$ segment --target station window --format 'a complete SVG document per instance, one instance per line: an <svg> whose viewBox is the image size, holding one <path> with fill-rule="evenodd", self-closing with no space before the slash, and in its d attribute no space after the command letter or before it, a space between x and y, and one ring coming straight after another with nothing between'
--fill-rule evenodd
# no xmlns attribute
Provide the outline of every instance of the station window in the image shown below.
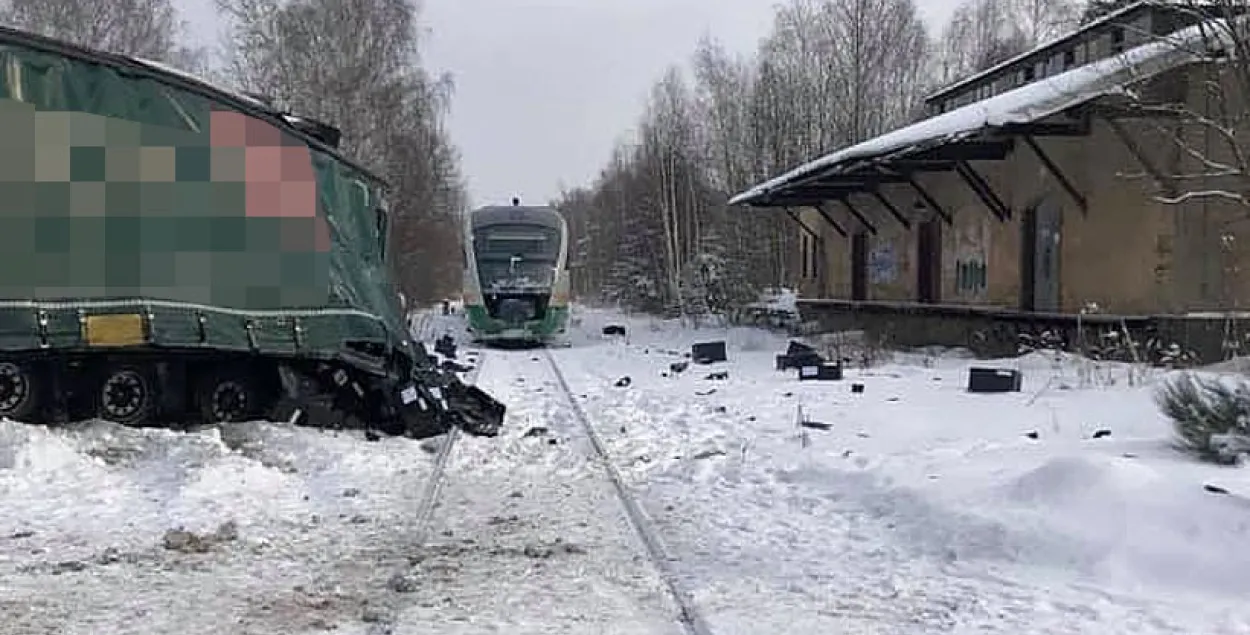
<svg viewBox="0 0 1250 635"><path fill-rule="evenodd" d="M1111 45L1111 52L1114 54L1122 52L1124 49L1125 37L1125 31L1123 26L1116 26L1111 31L1110 37Z"/></svg>
<svg viewBox="0 0 1250 635"><path fill-rule="evenodd" d="M1076 51L1073 49L1069 49L1063 53L1063 69L1067 70L1073 68L1076 64L1077 60Z"/></svg>

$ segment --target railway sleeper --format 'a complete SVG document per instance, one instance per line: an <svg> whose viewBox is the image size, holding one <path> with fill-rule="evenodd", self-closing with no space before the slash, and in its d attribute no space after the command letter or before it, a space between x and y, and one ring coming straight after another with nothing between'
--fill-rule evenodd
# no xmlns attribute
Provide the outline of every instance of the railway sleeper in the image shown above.
<svg viewBox="0 0 1250 635"><path fill-rule="evenodd" d="M62 424L99 419L129 426L185 429L189 427L254 420L269 420L327 429L361 429L390 436L424 438L445 434L455 423L464 423L471 434L468 421L495 414L473 412L480 398L477 394L457 405L470 408L470 418L449 411L446 399L434 399L442 391L419 383L399 397L390 393L394 384L341 363L268 358L245 355L199 355L177 356L136 353L86 356L0 356L0 417L28 423ZM453 397L466 391L456 381L448 386Z"/></svg>

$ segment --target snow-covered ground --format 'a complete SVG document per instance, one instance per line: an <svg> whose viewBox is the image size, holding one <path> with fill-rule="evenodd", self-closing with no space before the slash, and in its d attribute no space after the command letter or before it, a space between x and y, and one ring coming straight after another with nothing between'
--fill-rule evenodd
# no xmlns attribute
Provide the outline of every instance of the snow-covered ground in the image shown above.
<svg viewBox="0 0 1250 635"><path fill-rule="evenodd" d="M574 394L664 543L674 570L714 633L984 633L1197 634L1250 633L1250 500L1250 473L1195 463L1168 448L1169 428L1150 400L1154 383L1164 376L1035 355L1006 363L1024 370L1023 392L984 396L965 392L967 359L903 355L835 382L803 382L772 367L786 340L757 330L692 330L593 310L579 310L572 346L551 351ZM130 430L102 423L64 431L0 421L0 633L445 633L678 633L675 604L630 526L542 351L485 351L478 384L510 406L505 431L497 439L460 438L450 457L439 503L426 525L418 511L441 441L380 440L258 423L199 433ZM727 339L730 361L663 375L695 341ZM423 321L423 337L461 336L454 317ZM598 335L608 322L630 326L627 342ZM798 407L829 429L798 427ZM1203 484L1220 485L1235 495L1204 492Z"/></svg>

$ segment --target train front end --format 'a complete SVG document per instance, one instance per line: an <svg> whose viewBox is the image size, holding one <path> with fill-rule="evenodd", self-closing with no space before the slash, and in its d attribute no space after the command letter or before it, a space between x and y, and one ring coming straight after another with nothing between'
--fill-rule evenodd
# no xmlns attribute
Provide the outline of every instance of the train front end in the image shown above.
<svg viewBox="0 0 1250 635"><path fill-rule="evenodd" d="M565 264L567 253L567 227L562 217L555 209L547 207L525 207L515 204L510 207L484 207L473 211L468 220L465 235L466 260L465 311L469 331L476 340L487 343L544 344L566 331L568 317L568 282Z"/></svg>

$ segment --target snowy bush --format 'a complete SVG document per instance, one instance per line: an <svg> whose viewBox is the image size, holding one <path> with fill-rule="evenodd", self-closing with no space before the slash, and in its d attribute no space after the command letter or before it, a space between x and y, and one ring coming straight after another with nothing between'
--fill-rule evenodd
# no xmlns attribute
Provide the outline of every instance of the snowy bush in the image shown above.
<svg viewBox="0 0 1250 635"><path fill-rule="evenodd" d="M1250 382L1238 380L1234 386L1218 378L1204 378L1186 374L1164 384L1155 397L1161 410L1172 422L1177 436L1177 444L1180 448L1205 460L1227 464L1237 463L1250 449Z"/></svg>

